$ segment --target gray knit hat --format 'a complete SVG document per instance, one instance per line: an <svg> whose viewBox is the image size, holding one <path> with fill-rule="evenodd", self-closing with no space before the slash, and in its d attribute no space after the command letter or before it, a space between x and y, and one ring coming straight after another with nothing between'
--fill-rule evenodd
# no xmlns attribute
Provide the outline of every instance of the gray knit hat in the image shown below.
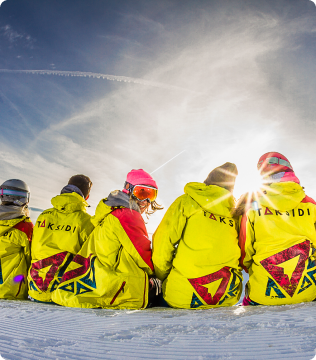
<svg viewBox="0 0 316 360"><path fill-rule="evenodd" d="M238 175L238 171L236 165L232 163L228 162L226 162L226 163L212 170L209 174L204 182L207 185L216 185L224 188L232 192L234 188L236 176Z"/></svg>

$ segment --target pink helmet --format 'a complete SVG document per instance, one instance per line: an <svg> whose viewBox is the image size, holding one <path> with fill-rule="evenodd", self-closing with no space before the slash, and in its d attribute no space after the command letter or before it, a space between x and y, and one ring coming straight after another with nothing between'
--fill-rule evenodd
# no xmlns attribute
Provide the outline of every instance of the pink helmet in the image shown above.
<svg viewBox="0 0 316 360"><path fill-rule="evenodd" d="M288 159L283 155L277 152L268 152L261 156L258 162L257 167L260 173L260 175L264 176L274 174L281 172L293 172L293 169Z"/></svg>
<svg viewBox="0 0 316 360"><path fill-rule="evenodd" d="M124 184L128 183L132 185L146 185L154 187L158 190L158 187L155 181L151 176L151 175L146 172L142 169L138 169L138 170L133 169L127 174L126 183ZM122 192L128 192L125 188Z"/></svg>

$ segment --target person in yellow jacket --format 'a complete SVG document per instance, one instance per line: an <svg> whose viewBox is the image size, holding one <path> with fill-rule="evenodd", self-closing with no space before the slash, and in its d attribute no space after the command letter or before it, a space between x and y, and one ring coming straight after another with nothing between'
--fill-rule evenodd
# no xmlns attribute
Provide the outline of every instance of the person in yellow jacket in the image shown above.
<svg viewBox="0 0 316 360"><path fill-rule="evenodd" d="M153 266L151 256L151 244L141 214L148 211L150 204L153 211L160 208L155 201L158 189L157 185L153 178L143 170L139 169L128 173L123 191L114 191L106 198L101 200L97 207L95 216L91 219L96 228L78 254L69 265L61 280L58 288L53 295L53 300L58 304L71 307L92 308L114 308L145 309L148 303L149 283L148 275L153 275Z"/></svg>
<svg viewBox="0 0 316 360"><path fill-rule="evenodd" d="M32 236L33 225L29 217L29 212L28 205L30 197L30 190L28 186L24 181L16 179L12 179L4 182L0 187L0 197L1 201L0 210L0 298L5 299L27 299L27 272L30 265L30 244Z"/></svg>
<svg viewBox="0 0 316 360"><path fill-rule="evenodd" d="M264 185L258 193L248 198L241 221L241 225L239 239L242 252L241 263L245 271L249 272L249 280L246 286L246 294L243 301L243 305L283 305L311 301L316 298L316 266L315 257L316 235L315 227L316 219L316 202L306 195L287 158L278 152L270 152L265 154L259 159L258 168L263 178Z"/></svg>
<svg viewBox="0 0 316 360"><path fill-rule="evenodd" d="M238 236L236 222L232 215L234 204L233 191L237 169L233 163L226 163L211 172L203 183L193 182L186 185L184 189L185 194L176 199L166 213L162 221L153 236L153 261L156 275L163 283L162 289L164 299L169 306L177 308L198 309L204 309L222 306L231 306L238 302L242 289L242 276L239 261L241 253L238 244Z"/></svg>
<svg viewBox="0 0 316 360"><path fill-rule="evenodd" d="M88 205L86 201L89 197L92 184L91 180L86 175L74 175L69 181L67 186L62 189L60 195L54 197L51 201L53 208L43 211L38 218L34 228L32 245L31 249L32 257L32 263L28 274L29 296L32 301L51 302L52 293L56 289L67 266L78 252L94 228L90 215L85 212Z"/></svg>

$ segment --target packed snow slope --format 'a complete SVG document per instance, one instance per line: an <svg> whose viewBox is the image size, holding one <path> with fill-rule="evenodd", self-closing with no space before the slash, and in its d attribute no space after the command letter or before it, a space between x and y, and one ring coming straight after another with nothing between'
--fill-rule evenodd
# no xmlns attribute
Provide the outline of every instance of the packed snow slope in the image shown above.
<svg viewBox="0 0 316 360"><path fill-rule="evenodd" d="M276 307L242 307L238 306L206 310L182 310L159 308L140 311L91 309L78 309L21 301L0 300L0 354L5 359L182 359L311 359L315 357L316 341L316 303L310 303Z"/></svg>

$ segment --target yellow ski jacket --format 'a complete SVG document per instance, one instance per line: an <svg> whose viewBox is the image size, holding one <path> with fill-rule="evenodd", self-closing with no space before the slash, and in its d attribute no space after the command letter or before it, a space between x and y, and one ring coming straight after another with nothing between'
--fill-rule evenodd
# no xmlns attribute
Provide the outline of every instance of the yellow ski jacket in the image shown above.
<svg viewBox="0 0 316 360"><path fill-rule="evenodd" d="M8 220L0 220L0 298L5 299L27 299L27 272L30 265L30 243L32 236L33 225L28 217L23 216L19 218Z"/></svg>
<svg viewBox="0 0 316 360"><path fill-rule="evenodd" d="M153 272L150 243L143 219L138 211L129 209L129 195L117 191L111 193L108 199L101 200L97 207L95 215L92 220L95 225L95 229L76 257L71 262L62 278L59 286L53 295L53 301L58 304L71 307L92 308L117 308L141 309L146 308L148 301L148 278ZM121 200L126 196L126 202ZM120 201L116 201L118 197Z"/></svg>
<svg viewBox="0 0 316 360"><path fill-rule="evenodd" d="M32 254L32 263L28 274L29 290L29 295L34 299L38 301L51 302L51 295L58 285L66 267L80 249L94 228L90 215L86 213L87 202L76 192L58 195L51 200L53 207L41 213L36 222L33 233L33 238L31 250Z"/></svg>
<svg viewBox="0 0 316 360"><path fill-rule="evenodd" d="M242 217L239 238L242 254L241 264L249 274L248 293L250 300L263 305L278 305L291 304L314 300L316 296L316 264L315 259L316 233L315 229L316 217L316 204L313 199L306 196L303 189L299 184L292 182L272 183L263 195L258 197L257 201L252 202L251 206Z"/></svg>
<svg viewBox="0 0 316 360"><path fill-rule="evenodd" d="M222 306L230 306L238 302L242 291L242 277L239 262L241 253L238 244L238 235L235 221L230 213L234 205L234 199L229 191L217 186L194 182L186 185L184 189L185 194L179 197L169 208L153 237L153 260L156 276L163 281L163 297L169 305L176 308L201 309Z"/></svg>

